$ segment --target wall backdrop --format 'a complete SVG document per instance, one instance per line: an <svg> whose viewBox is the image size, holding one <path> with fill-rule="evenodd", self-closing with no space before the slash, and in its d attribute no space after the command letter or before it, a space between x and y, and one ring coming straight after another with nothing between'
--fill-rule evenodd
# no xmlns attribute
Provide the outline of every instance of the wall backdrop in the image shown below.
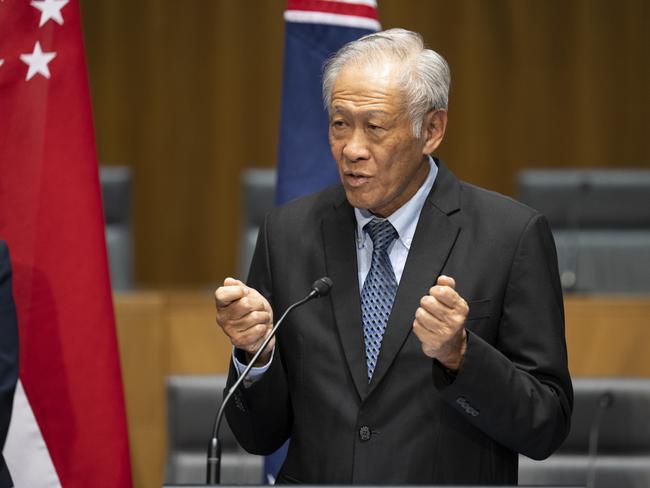
<svg viewBox="0 0 650 488"><path fill-rule="evenodd" d="M208 286L235 272L239 230L241 170L252 167L274 167L276 158L282 63L284 1L186 0L81 0L99 157L102 164L128 164L134 172L134 219L137 284L147 287ZM450 123L439 154L460 178L506 194L514 194L516 172L525 167L650 167L650 51L650 2L643 0L456 0L379 0L379 13L383 28L402 27L421 32L429 46L441 53L451 65Z"/></svg>

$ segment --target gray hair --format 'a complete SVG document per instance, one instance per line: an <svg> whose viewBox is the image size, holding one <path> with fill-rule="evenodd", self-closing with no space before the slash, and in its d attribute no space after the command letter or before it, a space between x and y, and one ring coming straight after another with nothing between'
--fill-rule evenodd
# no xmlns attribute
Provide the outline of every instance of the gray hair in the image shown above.
<svg viewBox="0 0 650 488"><path fill-rule="evenodd" d="M404 98L406 114L411 119L413 135L420 138L424 117L430 110L446 109L448 105L448 95L451 77L449 67L445 59L433 50L425 48L421 34L403 29L392 29L367 35L346 44L324 64L323 79L323 97L326 110L331 111L331 100L334 83L341 69L350 63L361 65L379 64L391 60L401 62L404 68L399 81Z"/></svg>

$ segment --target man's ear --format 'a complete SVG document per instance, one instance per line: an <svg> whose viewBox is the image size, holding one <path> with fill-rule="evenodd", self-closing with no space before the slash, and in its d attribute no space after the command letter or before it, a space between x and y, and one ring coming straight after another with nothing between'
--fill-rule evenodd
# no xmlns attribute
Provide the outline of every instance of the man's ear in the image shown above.
<svg viewBox="0 0 650 488"><path fill-rule="evenodd" d="M441 143L444 137L448 118L446 109L432 109L424 116L423 127L424 141L423 154L427 155L433 153Z"/></svg>

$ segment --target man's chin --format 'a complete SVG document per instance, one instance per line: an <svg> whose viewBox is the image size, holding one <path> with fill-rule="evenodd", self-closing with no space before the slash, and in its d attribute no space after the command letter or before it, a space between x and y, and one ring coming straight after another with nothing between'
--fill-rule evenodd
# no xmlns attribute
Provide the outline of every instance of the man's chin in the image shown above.
<svg viewBox="0 0 650 488"><path fill-rule="evenodd" d="M364 198L360 195L358 191L352 190L345 188L346 197L351 206L361 209L368 209L370 206L368 200Z"/></svg>

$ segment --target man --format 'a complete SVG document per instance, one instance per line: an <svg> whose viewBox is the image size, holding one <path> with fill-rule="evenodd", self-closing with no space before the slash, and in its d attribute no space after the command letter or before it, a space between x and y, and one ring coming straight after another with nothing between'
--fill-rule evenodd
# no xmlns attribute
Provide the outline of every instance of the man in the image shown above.
<svg viewBox="0 0 650 488"><path fill-rule="evenodd" d="M311 302L292 313L255 366L253 380L238 392L227 410L228 421L244 448L259 455L271 452L291 437L287 458L277 478L280 483L385 484L514 484L517 480L517 452L538 459L550 455L568 434L573 392L567 368L562 299L553 240L546 220L537 212L510 199L460 181L439 161L428 157L442 142L447 122L448 66L438 54L423 47L420 35L399 28L363 37L343 47L325 67L323 88L330 119L329 139L343 184L276 209L268 215L259 237L247 286L229 277L216 292L217 321L235 346L229 384L234 380L272 326L273 317L306 294L313 279L327 275L335 282L329 297Z"/></svg>
<svg viewBox="0 0 650 488"><path fill-rule="evenodd" d="M11 416L14 393L18 377L18 343L16 314L11 285L11 266L6 242L0 239L0 488L4 488L14 486L2 453L7 435Z"/></svg>

